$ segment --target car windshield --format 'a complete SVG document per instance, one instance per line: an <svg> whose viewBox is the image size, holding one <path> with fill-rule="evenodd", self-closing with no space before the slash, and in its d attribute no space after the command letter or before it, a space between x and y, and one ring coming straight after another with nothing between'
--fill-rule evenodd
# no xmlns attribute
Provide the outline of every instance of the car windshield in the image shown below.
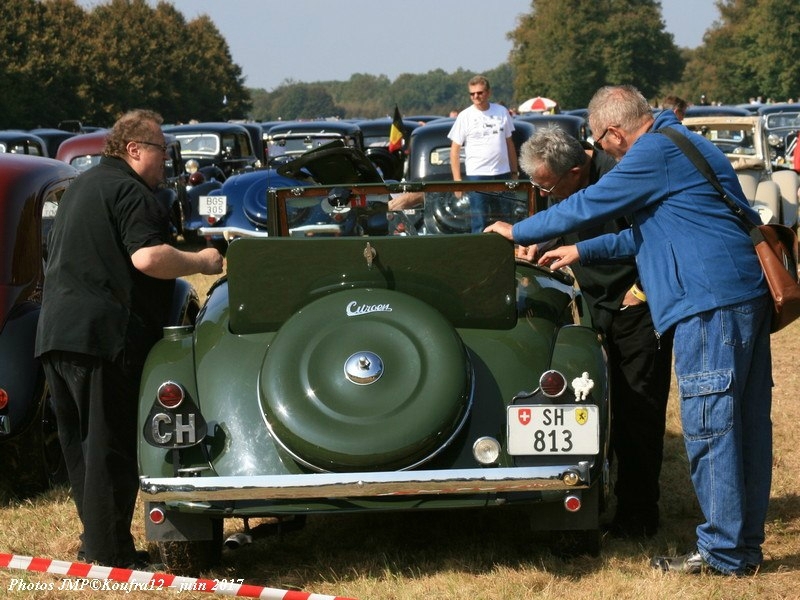
<svg viewBox="0 0 800 600"><path fill-rule="evenodd" d="M756 155L757 151L754 145L754 138L752 128L746 128L734 127L724 124L719 126L711 125L704 125L697 129L696 131L704 136L726 154L747 155Z"/></svg>
<svg viewBox="0 0 800 600"><path fill-rule="evenodd" d="M35 144L22 141L23 142L0 142L0 152L20 154L29 154L38 156L42 156L43 154L42 150Z"/></svg>
<svg viewBox="0 0 800 600"><path fill-rule="evenodd" d="M450 165L450 153L451 147L448 145L435 148L429 153L429 164L435 166ZM465 150L463 145L460 150L460 160L463 164L465 160Z"/></svg>
<svg viewBox="0 0 800 600"><path fill-rule="evenodd" d="M317 134L313 135L292 136L276 137L270 140L268 144L269 151L269 155L273 157L285 155L296 155L301 154L329 143L333 140L344 139L338 135L326 135ZM348 141L348 145L351 145Z"/></svg>
<svg viewBox="0 0 800 600"><path fill-rule="evenodd" d="M281 234L293 237L311 237L328 236L465 234L480 230L490 222L500 220L514 223L530 214L531 198L531 187L524 183L491 183L459 182L461 183L366 185L355 187L311 187L301 190L273 190L275 199L278 204L278 214L286 217L277 227ZM397 210L389 210L389 200Z"/></svg>
<svg viewBox="0 0 800 600"><path fill-rule="evenodd" d="M781 128L787 128L800 129L800 112L787 112L783 113L779 113L767 115L766 120L766 126L768 129Z"/></svg>
<svg viewBox="0 0 800 600"><path fill-rule="evenodd" d="M365 136L364 141L364 145L367 147L385 147L389 146L390 139L388 133L387 135L369 136Z"/></svg>
<svg viewBox="0 0 800 600"><path fill-rule="evenodd" d="M73 158L70 162L71 166L75 167L80 173L87 170L100 162L101 155L83 155Z"/></svg>
<svg viewBox="0 0 800 600"><path fill-rule="evenodd" d="M176 136L180 142L182 154L198 154L202 155L215 156L220 153L220 141L217 135L209 133L194 133L190 134L177 134Z"/></svg>

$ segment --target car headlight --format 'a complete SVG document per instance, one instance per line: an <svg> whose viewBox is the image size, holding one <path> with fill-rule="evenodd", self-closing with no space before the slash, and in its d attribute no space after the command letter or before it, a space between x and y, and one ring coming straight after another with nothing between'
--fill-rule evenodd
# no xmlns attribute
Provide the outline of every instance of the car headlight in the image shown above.
<svg viewBox="0 0 800 600"><path fill-rule="evenodd" d="M768 134L767 140L768 144L773 147L779 147L783 145L783 140L781 136L774 133Z"/></svg>

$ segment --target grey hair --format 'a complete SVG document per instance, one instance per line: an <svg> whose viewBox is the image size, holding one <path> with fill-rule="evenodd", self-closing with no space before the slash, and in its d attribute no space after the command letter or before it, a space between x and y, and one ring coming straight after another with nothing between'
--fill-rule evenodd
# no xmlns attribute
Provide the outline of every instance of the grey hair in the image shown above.
<svg viewBox="0 0 800 600"><path fill-rule="evenodd" d="M640 92L633 85L604 86L595 93L588 106L590 124L593 132L599 135L610 126L617 126L626 132L632 132L639 128L643 123L652 117L652 111L648 102Z"/></svg>
<svg viewBox="0 0 800 600"><path fill-rule="evenodd" d="M559 177L575 166L583 165L588 158L581 142L561 128L556 126L551 126L535 130L534 134L520 147L519 164L522 170L532 177L534 173L543 164L554 176Z"/></svg>

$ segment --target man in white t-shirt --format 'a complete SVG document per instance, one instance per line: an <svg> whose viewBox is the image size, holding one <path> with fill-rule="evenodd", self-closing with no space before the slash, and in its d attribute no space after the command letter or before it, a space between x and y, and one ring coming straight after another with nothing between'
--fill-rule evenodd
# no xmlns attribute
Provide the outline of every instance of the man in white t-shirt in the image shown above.
<svg viewBox="0 0 800 600"><path fill-rule="evenodd" d="M472 105L459 113L448 135L451 141L450 160L453 181L461 181L460 154L463 146L465 155L466 180L506 180L518 177L517 154L511 137L514 130L513 121L507 109L502 105L488 102L491 92L489 82L485 77L478 75L469 80L468 87ZM472 194L470 200L472 207L472 232L481 232L490 220L507 218L511 207L504 208L502 199L485 194Z"/></svg>

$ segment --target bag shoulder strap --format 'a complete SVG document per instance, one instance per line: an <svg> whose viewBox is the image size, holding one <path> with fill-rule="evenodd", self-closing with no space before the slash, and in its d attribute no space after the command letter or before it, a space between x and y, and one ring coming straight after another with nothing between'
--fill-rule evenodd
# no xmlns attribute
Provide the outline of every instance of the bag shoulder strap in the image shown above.
<svg viewBox="0 0 800 600"><path fill-rule="evenodd" d="M743 222L749 230L757 229L757 225L750 220L739 205L730 198L718 179L715 173L706 159L692 142L680 132L670 127L662 127L654 132L662 134L669 138L685 154L698 170L711 184L718 192L722 199Z"/></svg>

